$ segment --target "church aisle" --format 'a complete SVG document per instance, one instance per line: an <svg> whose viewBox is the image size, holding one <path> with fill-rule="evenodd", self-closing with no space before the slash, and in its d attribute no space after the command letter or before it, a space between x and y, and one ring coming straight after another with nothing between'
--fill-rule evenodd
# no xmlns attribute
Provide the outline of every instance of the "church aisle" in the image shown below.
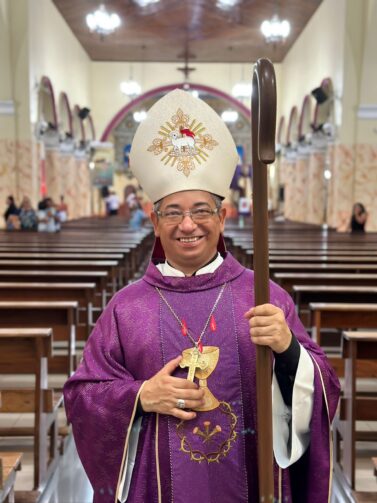
<svg viewBox="0 0 377 503"><path fill-rule="evenodd" d="M93 491L79 459L73 438L71 438L64 456L61 457L58 468L56 472L39 503L91 503L93 499Z"/></svg>

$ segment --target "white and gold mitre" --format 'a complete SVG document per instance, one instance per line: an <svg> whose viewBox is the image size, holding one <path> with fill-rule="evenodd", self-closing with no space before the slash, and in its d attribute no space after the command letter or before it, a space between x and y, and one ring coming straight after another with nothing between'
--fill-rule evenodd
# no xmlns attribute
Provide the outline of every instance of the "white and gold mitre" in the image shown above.
<svg viewBox="0 0 377 503"><path fill-rule="evenodd" d="M147 113L147 117L139 126L134 137L130 154L130 167L144 190L153 202L173 193L186 190L204 190L225 198L238 161L238 155L234 141L228 129L216 112L203 101L182 90L177 89L167 94L153 105Z"/></svg>

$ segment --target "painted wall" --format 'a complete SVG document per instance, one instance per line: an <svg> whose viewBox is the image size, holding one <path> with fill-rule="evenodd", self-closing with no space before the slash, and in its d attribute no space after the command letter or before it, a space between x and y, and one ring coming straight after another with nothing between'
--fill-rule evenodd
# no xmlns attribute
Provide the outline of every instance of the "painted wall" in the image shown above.
<svg viewBox="0 0 377 503"><path fill-rule="evenodd" d="M29 108L29 98L27 82L28 78L28 29L27 0L21 0L15 3L8 0L1 0L0 7L0 62L1 68L0 101L12 101L14 105L14 113L7 115L0 115L0 209L2 214L5 207L5 199L10 193L18 198L18 186L23 177L25 171L29 172L31 147L30 143Z"/></svg>
<svg viewBox="0 0 377 503"><path fill-rule="evenodd" d="M365 37L363 47L364 49L362 59L360 91L359 92L359 101L360 105L372 105L377 106L377 59L376 55L377 41L377 31L375 28L377 21L377 0L367 0L367 5L365 19ZM358 119L357 137L358 141L377 144L377 119L372 120L362 119Z"/></svg>
<svg viewBox="0 0 377 503"><path fill-rule="evenodd" d="M38 110L37 105L37 87L42 76L47 75L50 79L55 91L55 97L57 101L60 91L66 91L72 108L76 103L81 107L86 106L90 107L91 98L90 67L91 63L88 56L54 5L51 0L28 0L29 9L30 41L29 51L30 65L30 92L31 96L30 119L32 123L36 123Z"/></svg>
<svg viewBox="0 0 377 503"><path fill-rule="evenodd" d="M11 69L11 45L10 34L11 30L10 21L10 10L8 0L0 0L0 63L2 68L0 82L0 101L9 101L13 99L13 91ZM0 115L0 138L14 135L14 117L12 116Z"/></svg>
<svg viewBox="0 0 377 503"><path fill-rule="evenodd" d="M57 102L60 91L65 91L68 95L71 105L90 106L90 61L86 53L78 42L51 0L0 0L0 62L1 66L0 93L0 101L13 100L15 105L15 113L11 115L0 115L0 213L5 210L5 197L9 194L14 194L18 203L25 194L29 194L35 206L40 196L39 190L40 180L40 152L35 135L35 124L38 118L38 87L42 76L46 75L51 79ZM80 178L87 180L85 176Z"/></svg>
<svg viewBox="0 0 377 503"><path fill-rule="evenodd" d="M282 98L281 102L282 112L288 121L291 108L296 105L300 111L305 94L310 93L312 89L319 86L323 78L328 77L332 78L336 95L341 96L343 87L343 74L344 40L346 0L323 0L319 7L283 61L281 74ZM336 118L339 122L342 117L339 110Z"/></svg>

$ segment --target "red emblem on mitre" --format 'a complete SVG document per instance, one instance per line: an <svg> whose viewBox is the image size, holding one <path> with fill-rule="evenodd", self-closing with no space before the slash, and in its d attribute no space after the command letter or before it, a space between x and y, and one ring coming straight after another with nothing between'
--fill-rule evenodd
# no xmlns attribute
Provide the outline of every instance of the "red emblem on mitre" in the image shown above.
<svg viewBox="0 0 377 503"><path fill-rule="evenodd" d="M195 133L190 130L191 129L186 128L182 128L181 130L180 128L180 133L184 136L188 136L192 138L196 137L195 136Z"/></svg>

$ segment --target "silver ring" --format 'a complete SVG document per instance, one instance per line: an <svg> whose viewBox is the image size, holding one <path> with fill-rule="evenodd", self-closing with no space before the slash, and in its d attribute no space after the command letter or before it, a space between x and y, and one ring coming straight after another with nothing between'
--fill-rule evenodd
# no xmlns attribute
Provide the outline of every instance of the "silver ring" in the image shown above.
<svg viewBox="0 0 377 503"><path fill-rule="evenodd" d="M178 399L176 404L177 408L181 409L185 409L185 400L183 399Z"/></svg>

